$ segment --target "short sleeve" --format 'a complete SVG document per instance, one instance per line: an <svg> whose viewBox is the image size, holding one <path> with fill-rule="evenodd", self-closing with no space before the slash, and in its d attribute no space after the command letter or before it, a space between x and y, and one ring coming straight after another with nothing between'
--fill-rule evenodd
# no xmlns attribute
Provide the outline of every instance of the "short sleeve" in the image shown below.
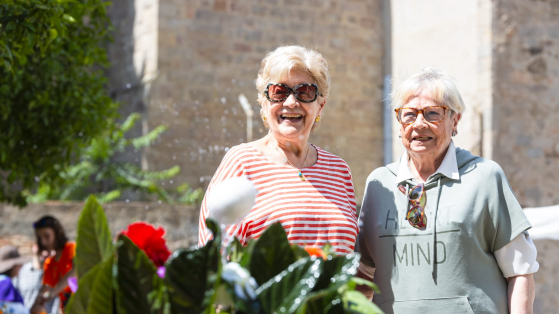
<svg viewBox="0 0 559 314"><path fill-rule="evenodd" d="M76 243L74 242L68 242L67 245L67 250L68 258L71 260L75 257L76 253Z"/></svg>
<svg viewBox="0 0 559 314"><path fill-rule="evenodd" d="M531 228L531 224L525 215L511 188L502 168L496 164L492 174L494 177L496 186L495 189L490 189L489 192L490 205L493 216L494 224L496 228L496 232L493 244L493 252L497 251L512 241L523 232Z"/></svg>
<svg viewBox="0 0 559 314"><path fill-rule="evenodd" d="M539 268L539 264L536 260L537 256L537 250L532 240L527 232L523 232L512 241L500 249L494 252L494 255L501 270L505 278L529 274L537 272Z"/></svg>

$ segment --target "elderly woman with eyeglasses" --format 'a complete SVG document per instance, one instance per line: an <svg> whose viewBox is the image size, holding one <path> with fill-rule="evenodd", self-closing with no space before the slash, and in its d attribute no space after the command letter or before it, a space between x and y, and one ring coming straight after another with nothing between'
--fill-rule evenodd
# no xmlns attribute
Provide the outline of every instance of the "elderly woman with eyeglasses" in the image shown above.
<svg viewBox="0 0 559 314"><path fill-rule="evenodd" d="M469 151L456 147L451 138L458 133L458 123L466 107L456 87L448 76L432 68L427 68L405 80L394 92L393 104L400 127L400 136L406 151L396 162L374 170L368 178L360 217L357 250L362 254L358 275L375 281L382 293L374 295L373 301L386 313L510 313L531 313L534 297L534 281L532 275L540 267L536 261L536 249L527 232L531 226L514 195L500 166L493 161L472 155ZM360 288L369 298L374 293L366 287Z"/></svg>
<svg viewBox="0 0 559 314"><path fill-rule="evenodd" d="M262 119L269 132L261 139L233 147L227 152L211 181L201 207L199 230L199 245L205 245L211 236L207 231L205 221L210 214L209 200L220 196L211 197L212 191L220 183L230 178L244 177L251 181L258 192L254 205L246 217L228 229L228 234L236 236L244 245L248 240L258 238L270 224L279 221L285 230L289 241L302 246L322 246L328 242L340 255L353 252L358 230L354 189L349 167L342 159L308 142L311 132L320 125L330 89L330 79L326 60L318 52L298 46L282 46L271 52L263 59L256 83Z"/></svg>

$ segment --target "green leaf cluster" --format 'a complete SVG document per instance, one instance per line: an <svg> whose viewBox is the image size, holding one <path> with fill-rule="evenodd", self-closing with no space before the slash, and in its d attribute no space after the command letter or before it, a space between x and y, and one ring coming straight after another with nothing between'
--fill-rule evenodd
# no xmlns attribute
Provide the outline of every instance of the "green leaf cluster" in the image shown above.
<svg viewBox="0 0 559 314"><path fill-rule="evenodd" d="M260 314L269 313L315 314L322 313L382 313L382 311L355 289L357 285L368 285L376 289L375 285L365 280L353 277L359 264L359 253L340 256L329 254L325 260L310 256L298 246L289 244L284 230L279 223L271 225L258 240L250 241L245 248L236 238L222 250L220 229L215 221L208 219L206 224L215 237L203 247L176 250L167 262L165 278L158 278L154 264L127 236L120 235L115 247L110 243L106 219L100 205L91 196L78 223L78 238L76 260L79 277L77 293L72 296L67 309L72 314L131 313L137 314L214 313ZM234 262L248 270L259 286L255 292L256 298L252 300L240 297L230 283L221 279L223 264Z"/></svg>
<svg viewBox="0 0 559 314"><path fill-rule="evenodd" d="M61 179L57 173L68 165L74 156L79 155L79 150L108 128L116 112L117 105L109 97L105 88L107 81L102 69L109 65L104 47L109 39L110 23L106 13L108 2L101 0L3 0L0 6L0 126L0 200L23 206L26 200L21 191L28 188L34 188L39 180L55 184Z"/></svg>
<svg viewBox="0 0 559 314"><path fill-rule="evenodd" d="M186 183L174 189L166 189L162 186L161 181L172 179L180 172L180 166L175 166L162 171L146 171L135 165L127 162L118 162L118 155L122 153L128 148L139 149L147 147L168 129L161 125L144 135L134 138L127 138L126 134L141 118L141 114L133 113L120 124L114 124L91 141L90 145L83 150L79 162L64 169L59 173L63 183L54 185L47 182L41 182L37 193L28 196L28 201L34 203L50 200L85 200L90 194L94 193L101 203L108 202L119 198L124 190L138 191L146 198L155 197L167 203L193 204L199 202L203 194L201 189L192 189Z"/></svg>

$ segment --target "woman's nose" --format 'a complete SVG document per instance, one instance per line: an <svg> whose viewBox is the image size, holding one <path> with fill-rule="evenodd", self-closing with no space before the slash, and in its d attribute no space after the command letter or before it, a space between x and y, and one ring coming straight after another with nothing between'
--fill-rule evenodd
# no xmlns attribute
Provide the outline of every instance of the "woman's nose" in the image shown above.
<svg viewBox="0 0 559 314"><path fill-rule="evenodd" d="M296 99L294 93L290 93L290 94L286 100L284 101L283 105L288 107L292 107L296 106L298 101Z"/></svg>
<svg viewBox="0 0 559 314"><path fill-rule="evenodd" d="M419 112L417 116L415 121L413 125L416 127L422 128L427 126L426 121L422 112Z"/></svg>

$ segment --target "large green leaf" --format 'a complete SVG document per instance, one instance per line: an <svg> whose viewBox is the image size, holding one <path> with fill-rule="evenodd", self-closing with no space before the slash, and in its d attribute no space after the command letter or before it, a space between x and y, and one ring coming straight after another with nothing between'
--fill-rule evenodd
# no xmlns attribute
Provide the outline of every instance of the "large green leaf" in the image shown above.
<svg viewBox="0 0 559 314"><path fill-rule="evenodd" d="M271 313L275 312L282 313L294 313L303 302L307 295L311 293L321 273L321 266L322 260L314 258L303 258L294 263L262 285L256 291L257 297L260 302L265 313Z"/></svg>
<svg viewBox="0 0 559 314"><path fill-rule="evenodd" d="M345 312L340 293L338 291L334 286L329 288L325 289L309 294L301 306L297 309L296 314L332 314L343 313Z"/></svg>
<svg viewBox="0 0 559 314"><path fill-rule="evenodd" d="M329 256L327 261L322 264L322 272L314 288L312 293L308 295L304 302L303 310L297 313L315 314L326 313L339 313L344 311L344 307L340 290L345 291L348 283L356 272L359 264L360 254L349 254L344 256ZM352 287L356 287L354 283Z"/></svg>
<svg viewBox="0 0 559 314"><path fill-rule="evenodd" d="M345 310L346 308L346 313L351 313L374 314L383 314L384 312L375 304L369 300L361 293L357 291L345 291L342 298L344 305Z"/></svg>
<svg viewBox="0 0 559 314"><path fill-rule="evenodd" d="M87 307L91 289L93 285L101 264L97 264L90 269L85 275L79 278L78 283L78 290L71 297L66 307L66 312L74 314L87 314Z"/></svg>
<svg viewBox="0 0 559 314"><path fill-rule="evenodd" d="M94 196L90 196L87 201L79 217L77 228L77 238L76 255L74 261L77 271L78 278L80 278L93 267L104 260L112 254L113 248L111 240L111 234L108 226L106 217L103 209Z"/></svg>
<svg viewBox="0 0 559 314"><path fill-rule="evenodd" d="M339 287L349 282L349 281L356 272L359 265L360 255L353 253L342 256L331 256L323 263L321 275L313 291L316 291L330 287Z"/></svg>
<svg viewBox="0 0 559 314"><path fill-rule="evenodd" d="M151 310L157 300L152 300L152 292L156 291L163 285L162 280L156 273L156 267L143 251L138 248L127 236L120 235L118 239L119 243L117 259L117 278L116 282L117 300L119 314L147 314L160 313L160 311Z"/></svg>
<svg viewBox="0 0 559 314"><path fill-rule="evenodd" d="M113 314L113 272L114 254L113 254L103 262L100 265L89 293L89 300L86 314Z"/></svg>
<svg viewBox="0 0 559 314"><path fill-rule="evenodd" d="M221 235L220 230L216 222L211 219L207 219L206 224L213 234L213 239L207 243L204 247L193 250L179 250L175 252L167 264L166 270L165 281L168 287L172 313L200 313L212 304L216 294L220 282L221 260L220 252L221 244Z"/></svg>
<svg viewBox="0 0 559 314"><path fill-rule="evenodd" d="M250 260L249 271L259 285L263 284L281 272L296 261L295 255L288 241L286 233L281 224L277 222L268 227L257 241L254 247Z"/></svg>
<svg viewBox="0 0 559 314"><path fill-rule="evenodd" d="M169 288L171 305L174 312L187 313L200 313L207 288L211 288L212 282L209 280L216 278L213 275L217 273L218 261L216 254L210 254L212 247L211 241L208 245L196 250L179 250L174 253L170 261L167 265L165 277L165 282Z"/></svg>
<svg viewBox="0 0 559 314"><path fill-rule="evenodd" d="M299 246L295 244L291 245L291 247L292 250L297 261L298 259L309 257L309 253L302 247Z"/></svg>

